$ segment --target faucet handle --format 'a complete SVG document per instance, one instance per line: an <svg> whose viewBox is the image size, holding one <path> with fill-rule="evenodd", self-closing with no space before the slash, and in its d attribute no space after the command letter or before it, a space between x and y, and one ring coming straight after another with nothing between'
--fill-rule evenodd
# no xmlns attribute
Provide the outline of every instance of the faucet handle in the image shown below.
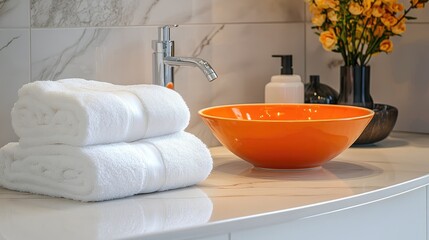
<svg viewBox="0 0 429 240"><path fill-rule="evenodd" d="M170 41L170 29L173 27L178 27L178 25L176 24L172 25L165 25L161 27L158 28L158 39L161 41Z"/></svg>

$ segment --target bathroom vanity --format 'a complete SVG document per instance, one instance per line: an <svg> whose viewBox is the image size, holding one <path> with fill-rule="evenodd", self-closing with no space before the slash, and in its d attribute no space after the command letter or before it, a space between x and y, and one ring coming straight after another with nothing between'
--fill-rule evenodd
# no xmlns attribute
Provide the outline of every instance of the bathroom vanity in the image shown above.
<svg viewBox="0 0 429 240"><path fill-rule="evenodd" d="M200 239L204 240L309 239L351 240L355 239L378 240L382 239L397 240L409 239L418 240L428 240L429 192L429 135L395 132L387 139L374 145L350 148L321 168L303 171L275 171L256 169L221 146L210 149L214 158L214 170L207 180L193 187L151 194L144 194L123 199L94 203L85 203L69 200L16 192L0 188L0 239Z"/></svg>

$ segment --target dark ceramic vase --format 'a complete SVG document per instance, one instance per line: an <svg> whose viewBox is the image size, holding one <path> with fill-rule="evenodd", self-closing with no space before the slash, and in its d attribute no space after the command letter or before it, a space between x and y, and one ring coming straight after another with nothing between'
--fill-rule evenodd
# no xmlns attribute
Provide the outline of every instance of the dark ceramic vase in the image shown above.
<svg viewBox="0 0 429 240"><path fill-rule="evenodd" d="M395 107L384 104L374 104L370 92L370 66L342 66L340 70L340 91L338 99L338 104L346 105L350 105L368 108L373 110L375 114L373 118L358 139L354 143L353 145L371 144L382 140L386 138L394 128L398 115L398 111Z"/></svg>
<svg viewBox="0 0 429 240"><path fill-rule="evenodd" d="M373 100L370 94L370 66L342 66L340 69L340 91L338 99L338 104L346 105L350 105L364 107L372 109L373 107Z"/></svg>
<svg viewBox="0 0 429 240"><path fill-rule="evenodd" d="M305 85L305 98L304 102L307 103L328 104L336 104L338 99L338 93L332 88L325 84L321 83L320 82L320 77L317 75L311 75L310 78L310 82L306 84Z"/></svg>

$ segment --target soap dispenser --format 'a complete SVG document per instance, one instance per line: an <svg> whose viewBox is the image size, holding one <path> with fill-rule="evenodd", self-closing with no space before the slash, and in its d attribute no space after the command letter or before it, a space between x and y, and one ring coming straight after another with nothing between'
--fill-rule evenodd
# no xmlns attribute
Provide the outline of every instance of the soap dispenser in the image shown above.
<svg viewBox="0 0 429 240"><path fill-rule="evenodd" d="M338 100L338 92L332 88L325 84L321 83L320 82L320 77L317 75L311 75L310 78L310 82L306 84L305 85L305 103L331 104L336 104Z"/></svg>
<svg viewBox="0 0 429 240"><path fill-rule="evenodd" d="M299 75L293 75L293 62L292 55L272 55L272 57L277 57L281 58L281 75L275 75L271 77L271 81L265 87L265 103L304 103L304 86Z"/></svg>

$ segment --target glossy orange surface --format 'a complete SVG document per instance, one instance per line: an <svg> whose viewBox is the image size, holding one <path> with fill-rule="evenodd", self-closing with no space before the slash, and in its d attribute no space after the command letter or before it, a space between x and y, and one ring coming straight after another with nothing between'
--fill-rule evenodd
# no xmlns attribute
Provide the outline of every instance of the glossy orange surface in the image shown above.
<svg viewBox="0 0 429 240"><path fill-rule="evenodd" d="M203 120L222 144L237 156L260 168L283 169L296 169L317 167L335 157L349 147L358 138L374 115L372 110L357 107L337 105L317 104L241 104L212 107L200 110L199 113Z"/></svg>

